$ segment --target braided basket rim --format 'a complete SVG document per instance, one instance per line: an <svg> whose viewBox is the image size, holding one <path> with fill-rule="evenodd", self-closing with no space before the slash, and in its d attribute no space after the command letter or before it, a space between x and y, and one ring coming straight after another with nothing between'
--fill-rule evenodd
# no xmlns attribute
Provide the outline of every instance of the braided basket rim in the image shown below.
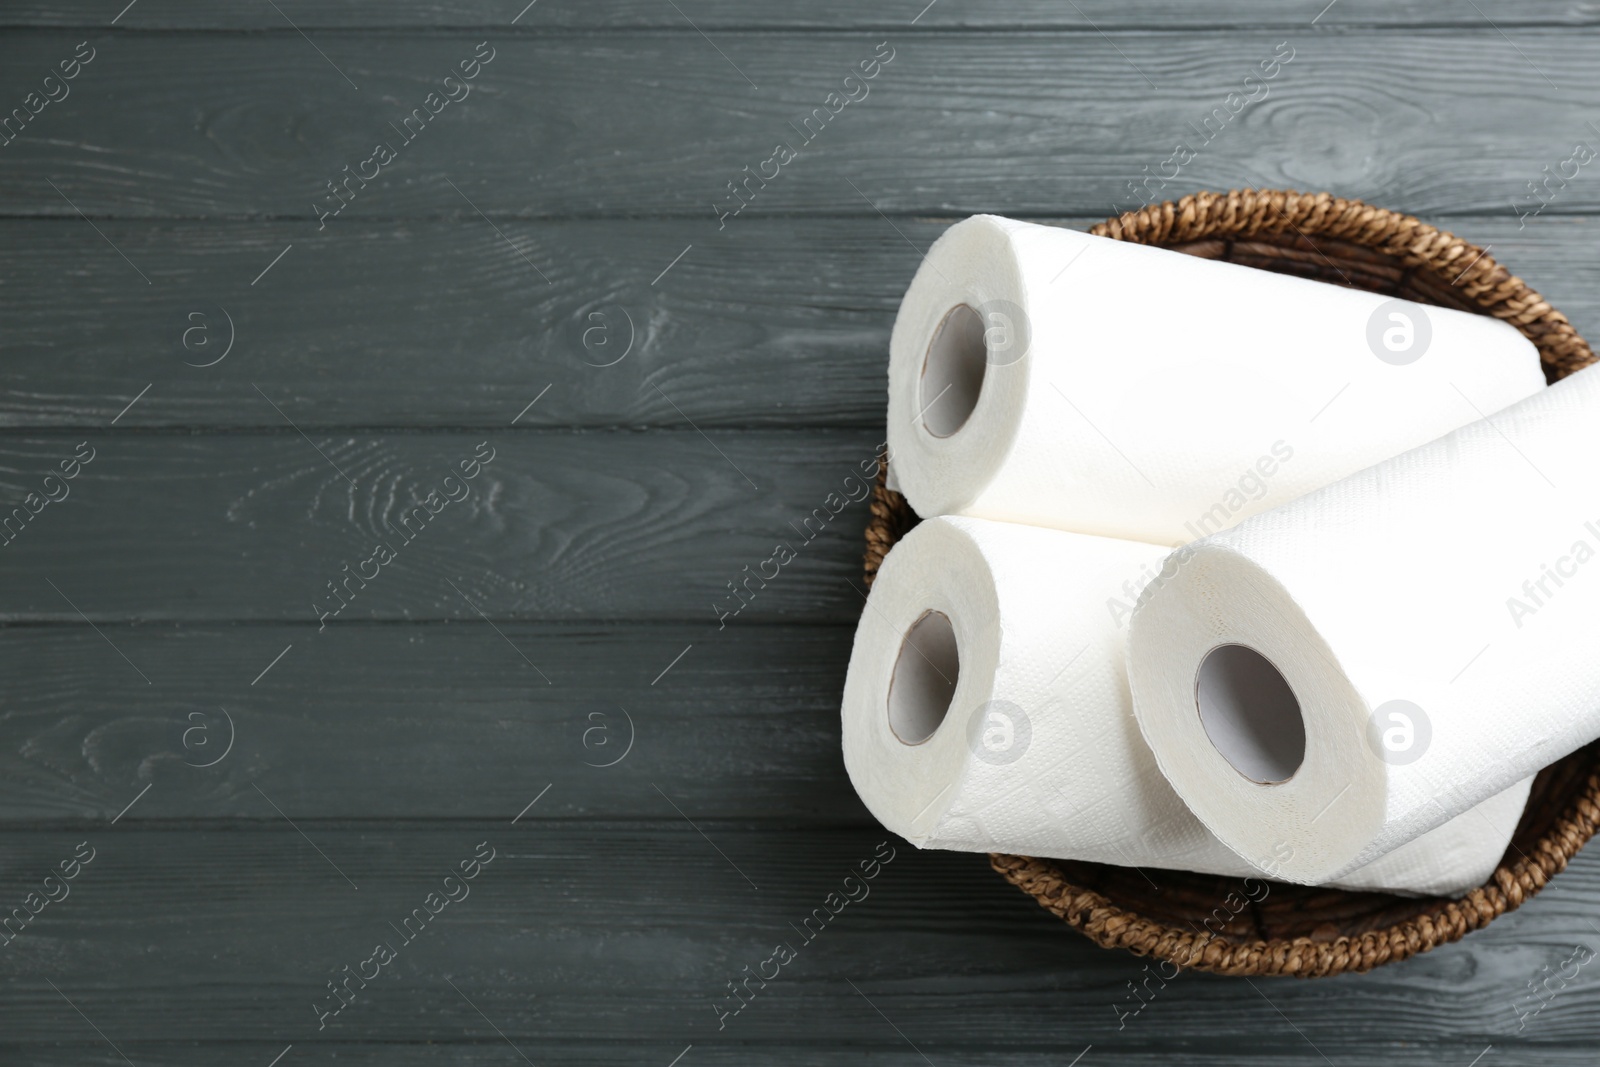
<svg viewBox="0 0 1600 1067"><path fill-rule="evenodd" d="M1234 939L1149 918L1097 891L1073 883L1053 861L996 853L990 855L991 867L1046 909L1100 945L1224 975L1320 977L1370 970L1455 941L1519 907L1547 884L1600 828L1600 746L1569 756L1587 761L1550 825L1511 862L1502 862L1485 883L1459 899L1429 898L1418 901L1418 914L1353 934L1314 939L1308 936ZM1125 213L1089 228L1089 234L1156 246L1254 238L1294 241L1344 274L1316 245L1314 238L1335 239L1369 249L1399 263L1407 277L1430 275L1442 290L1460 295L1464 307L1510 322L1537 347L1550 382L1597 361L1594 352L1561 313L1481 248L1411 216L1327 193L1246 189L1221 193L1203 192ZM904 498L885 486L886 455L871 500L866 539L865 576L869 586L885 553L916 520Z"/></svg>

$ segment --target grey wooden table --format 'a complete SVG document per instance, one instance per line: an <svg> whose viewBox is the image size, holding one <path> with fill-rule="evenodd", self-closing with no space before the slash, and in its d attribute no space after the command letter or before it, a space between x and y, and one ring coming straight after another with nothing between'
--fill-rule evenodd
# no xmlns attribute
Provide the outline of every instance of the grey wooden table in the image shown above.
<svg viewBox="0 0 1600 1067"><path fill-rule="evenodd" d="M1183 975L1130 1015L1141 960L1094 948L994 876L980 856L918 853L876 827L851 792L838 755L837 701L856 613L862 503L849 504L746 604L728 590L852 477L883 437L885 347L896 303L928 243L953 219L984 210L1081 226L1145 200L1247 185L1330 190L1423 215L1484 245L1600 336L1600 163L1576 159L1600 146L1600 18L1590 5L1512 0L1273 2L564 0L177 3L170 0L18 0L0 12L0 467L6 518L0 560L0 950L0 1059L8 1064L885 1064L1588 1064L1600 1039L1595 971L1581 970L1524 1023L1512 1003L1599 937L1600 855L1585 854L1531 905L1460 944L1376 973L1311 983ZM865 865L871 888L808 938L801 923ZM1193 159L1173 162L1174 143L1203 138Z"/></svg>

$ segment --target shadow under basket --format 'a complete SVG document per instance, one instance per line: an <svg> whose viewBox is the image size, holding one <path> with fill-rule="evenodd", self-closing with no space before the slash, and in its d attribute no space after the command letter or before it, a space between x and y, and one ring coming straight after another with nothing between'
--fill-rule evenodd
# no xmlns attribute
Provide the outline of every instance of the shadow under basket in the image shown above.
<svg viewBox="0 0 1600 1067"><path fill-rule="evenodd" d="M1597 830L1600 811L1600 742L1579 750L1539 773L1512 843L1488 882L1457 900L1326 889L1262 881L1247 893L1240 879L991 853L994 870L1099 945L1219 974L1317 977L1369 970L1455 941L1517 907L1542 889ZM1478 247L1411 217L1327 194L1257 190L1198 194L1122 215L1092 227L1090 233L1504 319L1538 347L1549 382L1595 361L1595 355L1562 314ZM866 535L866 578L869 585L888 549L919 521L900 494L886 489L881 467Z"/></svg>

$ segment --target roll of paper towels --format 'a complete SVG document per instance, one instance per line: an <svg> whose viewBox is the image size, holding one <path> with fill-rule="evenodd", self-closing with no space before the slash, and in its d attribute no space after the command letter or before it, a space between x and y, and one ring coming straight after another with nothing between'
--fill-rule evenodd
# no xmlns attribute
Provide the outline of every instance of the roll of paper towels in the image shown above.
<svg viewBox="0 0 1600 1067"><path fill-rule="evenodd" d="M890 340L888 438L897 485L920 515L963 514L1173 545L1195 540L1426 441L1534 393L1545 385L1535 348L1513 328L1497 320L1127 242L991 216L975 216L953 226L934 243L905 295Z"/></svg>
<svg viewBox="0 0 1600 1067"><path fill-rule="evenodd" d="M1142 583L1155 577L1165 551L1158 546L955 516L924 521L891 550L878 573L858 629L845 686L842 715L844 760L855 787L875 818L920 847L1004 852L1240 876L1259 873L1207 832L1162 778L1132 716L1123 663L1127 616ZM1521 814L1528 787L1524 781L1410 846L1340 881L1350 887L1430 894L1457 893L1482 883L1497 863Z"/></svg>
<svg viewBox="0 0 1600 1067"><path fill-rule="evenodd" d="M1259 862L1284 842L1294 857L1276 869L1289 880L1318 883L1368 863L1600 736L1600 474L1600 372L1590 367L1493 416L1174 553L1161 580L1149 584L1131 625L1129 670L1139 723L1168 779L1205 824L1243 857Z"/></svg>

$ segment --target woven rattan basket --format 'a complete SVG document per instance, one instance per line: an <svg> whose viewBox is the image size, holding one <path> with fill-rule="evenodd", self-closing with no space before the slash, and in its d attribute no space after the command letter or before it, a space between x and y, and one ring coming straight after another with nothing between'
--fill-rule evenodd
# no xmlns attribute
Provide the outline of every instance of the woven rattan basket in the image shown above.
<svg viewBox="0 0 1600 1067"><path fill-rule="evenodd" d="M990 863L1002 876L1098 944L1222 974L1316 977L1368 970L1453 942L1523 904L1565 866L1600 825L1600 747L1597 742L1541 772L1511 846L1488 882L1457 901L1273 884L1260 900L1249 900L1238 880L1174 871L1138 870L1097 864L992 854ZM1536 345L1552 382L1596 360L1594 353L1563 316L1483 250L1409 216L1325 194L1256 190L1219 194L1203 193L1124 214L1093 227L1091 233L1488 315L1510 322ZM866 579L870 583L887 550L919 520L900 495L885 488L881 470L866 534Z"/></svg>

